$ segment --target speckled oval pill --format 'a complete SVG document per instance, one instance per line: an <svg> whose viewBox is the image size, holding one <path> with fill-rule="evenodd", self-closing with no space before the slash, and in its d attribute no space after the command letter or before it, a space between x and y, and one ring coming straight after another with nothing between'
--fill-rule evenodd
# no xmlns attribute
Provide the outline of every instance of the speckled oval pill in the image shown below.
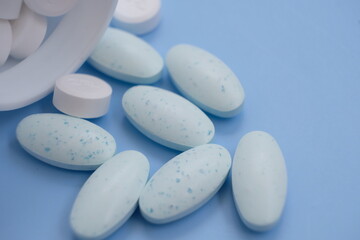
<svg viewBox="0 0 360 240"><path fill-rule="evenodd" d="M247 134L240 140L234 157L232 171L232 183L234 200L239 214L246 226L256 231L264 231L273 227L279 219L282 213L285 204L287 188L287 174L285 161L280 148L276 141L272 136L265 132L259 131L254 131Z"/></svg>
<svg viewBox="0 0 360 240"><path fill-rule="evenodd" d="M119 153L107 161L96 170L85 183L81 189L74 203L70 217L70 224L75 234L82 239L102 239L108 236L125 223L135 210L137 206L139 196L145 185L149 174L149 163L146 157L140 152L130 150Z"/></svg>
<svg viewBox="0 0 360 240"><path fill-rule="evenodd" d="M173 82L180 92L187 98L205 111L220 117L231 117L239 113L243 104L245 96L243 88L239 80L230 68L218 58L210 53L200 48L191 45L183 44L175 46L169 50L166 59L166 63Z"/></svg>
<svg viewBox="0 0 360 240"><path fill-rule="evenodd" d="M108 28L100 41L87 61L98 70L110 76L123 81L136 84L149 84L158 81L161 77L164 65L162 58L155 49L143 40L130 33L114 28Z"/></svg>
<svg viewBox="0 0 360 240"><path fill-rule="evenodd" d="M170 160L153 175L146 185L139 199L139 207L144 218L153 223L167 223L181 218L191 213L203 205L215 195L222 185L225 180L231 165L231 157L228 151L224 147L214 144L208 144L196 147L184 152Z"/></svg>
<svg viewBox="0 0 360 240"><path fill-rule="evenodd" d="M209 118L196 106L184 98L174 93L160 88L149 86L136 86L127 90L123 96L122 103L126 116L133 125L141 132L152 140L170 148L183 151L196 146L205 144L211 141L214 135L215 129L213 124Z"/></svg>
<svg viewBox="0 0 360 240"><path fill-rule="evenodd" d="M35 157L47 163L58 167L75 170L92 170L96 168L114 155L116 148L116 144L114 138L106 131L100 127L88 121L81 119L61 114L52 114L33 114L23 119L18 125L16 131L17 138L22 147L29 153Z"/></svg>

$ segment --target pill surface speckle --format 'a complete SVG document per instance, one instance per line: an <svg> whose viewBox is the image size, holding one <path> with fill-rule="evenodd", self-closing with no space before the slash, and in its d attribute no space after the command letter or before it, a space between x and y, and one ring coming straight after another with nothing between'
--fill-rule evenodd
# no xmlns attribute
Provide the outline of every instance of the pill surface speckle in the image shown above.
<svg viewBox="0 0 360 240"><path fill-rule="evenodd" d="M18 125L16 131L17 138L21 146L29 153L35 157L49 164L59 167L75 170L92 170L96 168L114 155L116 148L116 144L114 139L107 131L96 125L88 121L81 119L61 114L33 114L23 119Z"/></svg>
<svg viewBox="0 0 360 240"><path fill-rule="evenodd" d="M160 168L151 178L146 185L140 197L139 205L142 215L149 221L155 223L167 223L181 218L191 213L203 205L215 195L222 185L226 178L231 166L231 157L228 151L222 146L215 144L206 144L191 149L173 158Z"/></svg>
<svg viewBox="0 0 360 240"><path fill-rule="evenodd" d="M286 199L287 185L287 174L285 161L280 148L275 139L267 133L262 131L255 131L247 134L240 140L234 157L232 171L232 180L233 194L236 206L240 216L246 226L255 231L266 231L273 227L278 221L282 214Z"/></svg>
<svg viewBox="0 0 360 240"><path fill-rule="evenodd" d="M149 84L160 80L164 65L162 58L155 49L143 40L134 35L119 29L112 28L108 28L100 41L95 48L88 60L89 63L98 70L110 76L123 81L136 84Z"/></svg>
<svg viewBox="0 0 360 240"><path fill-rule="evenodd" d="M96 118L105 115L108 110L111 98L112 90L111 86L107 83L99 78L85 74L69 74L63 76L56 81L54 90L53 101L54 106L59 110L69 115L82 118Z"/></svg>
<svg viewBox="0 0 360 240"><path fill-rule="evenodd" d="M122 100L122 105L126 115L130 122L142 133L154 141L171 148L182 151L186 150L190 148L210 142L214 136L215 130L213 123L200 109L184 98L174 93L160 88L149 86L135 86L126 91Z"/></svg>
<svg viewBox="0 0 360 240"><path fill-rule="evenodd" d="M229 67L214 55L200 48L186 44L181 44L175 46L169 50L166 59L166 63L173 82L180 92L187 98L204 110L214 115L221 117L232 117L239 113L242 107L245 97L244 90L239 80Z"/></svg>
<svg viewBox="0 0 360 240"><path fill-rule="evenodd" d="M144 34L149 32L153 30L159 23L160 19L160 15L161 1L159 0L119 0L116 7L113 18L112 22L112 26L125 30L134 34Z"/></svg>
<svg viewBox="0 0 360 240"><path fill-rule="evenodd" d="M137 206L139 196L145 185L149 174L149 163L146 157L140 152L130 150L122 152L108 160L95 171L85 183L81 189L74 203L70 216L70 223L74 232L78 237L88 239L102 239L108 236L125 223L128 218L132 215Z"/></svg>

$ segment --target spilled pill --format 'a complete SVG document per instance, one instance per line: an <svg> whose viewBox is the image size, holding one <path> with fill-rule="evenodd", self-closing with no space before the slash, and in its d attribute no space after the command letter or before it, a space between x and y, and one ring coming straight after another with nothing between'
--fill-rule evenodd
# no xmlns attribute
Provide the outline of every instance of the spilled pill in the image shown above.
<svg viewBox="0 0 360 240"><path fill-rule="evenodd" d="M265 132L259 131L255 131L247 134L240 140L234 157L232 171L232 183L234 200L239 214L246 226L256 231L265 231L273 227L278 221L282 213L285 204L287 188L287 174L285 162L280 147L272 136Z"/></svg>
<svg viewBox="0 0 360 240"><path fill-rule="evenodd" d="M96 168L114 155L116 148L116 144L114 138L106 131L100 127L88 121L81 119L61 114L33 114L23 119L18 125L16 131L17 138L21 146L29 153L35 157L51 165L63 168L75 170L92 170Z"/></svg>
<svg viewBox="0 0 360 240"><path fill-rule="evenodd" d="M225 180L231 165L231 157L228 151L224 147L214 144L205 144L207 145L198 146L180 154L169 161L154 174L146 185L139 199L139 207L144 218L153 223L167 223L181 218L191 213L203 205L215 195L222 185Z"/></svg>
<svg viewBox="0 0 360 240"><path fill-rule="evenodd" d="M183 44L175 46L169 50L166 59L166 63L173 82L180 92L187 98L205 111L220 117L231 117L237 114L241 109L245 97L243 87L238 79L228 66L219 59L210 53L200 48L191 45Z"/></svg>
<svg viewBox="0 0 360 240"><path fill-rule="evenodd" d="M0 66L1 66L5 63L9 56L11 48L12 42L12 31L11 26L8 20L6 20L0 19Z"/></svg>
<svg viewBox="0 0 360 240"><path fill-rule="evenodd" d="M31 10L23 3L19 18L15 20L11 21L11 25L13 33L13 41L11 50L10 55L14 58L19 59L23 59L27 57L36 51L39 47L44 39L46 33L47 27L47 18L36 13Z"/></svg>
<svg viewBox="0 0 360 240"><path fill-rule="evenodd" d="M153 30L159 23L160 19L160 15L161 1L159 0L119 0L116 7L113 17L112 24L115 27L125 30L134 34L144 34L149 32Z"/></svg>
<svg viewBox="0 0 360 240"><path fill-rule="evenodd" d="M33 11L41 15L51 17L60 16L66 13L71 9L77 4L78 0L24 0L25 4Z"/></svg>
<svg viewBox="0 0 360 240"><path fill-rule="evenodd" d="M95 171L85 183L81 189L74 203L70 217L70 224L75 234L79 237L85 239L102 239L108 236L125 223L127 219L131 216L137 206L139 196L145 185L149 174L149 163L146 157L138 151L125 151L116 155L108 160Z"/></svg>
<svg viewBox="0 0 360 240"><path fill-rule="evenodd" d="M100 41L95 48L88 60L89 63L98 70L110 76L123 81L136 84L149 84L158 81L161 77L164 65L162 58L153 47L141 39L130 33L114 28L108 28Z"/></svg>
<svg viewBox="0 0 360 240"><path fill-rule="evenodd" d="M85 74L69 74L63 76L56 81L54 90L53 101L54 106L59 110L69 115L82 118L96 118L104 115L107 113L111 99L112 89L110 85L104 81L96 77Z"/></svg>
<svg viewBox="0 0 360 240"><path fill-rule="evenodd" d="M200 109L184 98L174 93L160 88L149 86L136 86L127 90L123 96L122 105L126 116L131 123L141 132L152 140L170 148L183 151L196 146L205 144L211 141L214 135L215 131L214 125L211 121Z"/></svg>

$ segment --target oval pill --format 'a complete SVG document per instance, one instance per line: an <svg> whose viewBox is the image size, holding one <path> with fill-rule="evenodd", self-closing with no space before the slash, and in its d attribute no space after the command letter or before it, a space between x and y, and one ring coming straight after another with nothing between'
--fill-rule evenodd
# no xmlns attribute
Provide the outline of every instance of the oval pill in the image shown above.
<svg viewBox="0 0 360 240"><path fill-rule="evenodd" d="M159 24L160 20L160 16L161 0L119 0L116 7L113 18L112 22L112 26L125 30L134 34L143 34L147 33L151 31Z"/></svg>
<svg viewBox="0 0 360 240"><path fill-rule="evenodd" d="M183 151L196 146L205 144L211 141L215 132L214 126L210 119L197 107L187 100L176 94L160 88L149 86L136 86L127 90L123 96L122 105L126 116L131 123L141 132L152 140L170 148Z"/></svg>
<svg viewBox="0 0 360 240"><path fill-rule="evenodd" d="M0 19L3 19L10 20L18 18L22 4L23 0L0 0ZM0 32L2 33L1 30Z"/></svg>
<svg viewBox="0 0 360 240"><path fill-rule="evenodd" d="M7 60L9 56L11 48L12 42L12 31L11 26L8 20L6 20L0 19L0 66L2 66Z"/></svg>
<svg viewBox="0 0 360 240"><path fill-rule="evenodd" d="M78 0L24 0L25 4L33 11L41 15L51 17L61 16L69 11L77 4Z"/></svg>
<svg viewBox="0 0 360 240"><path fill-rule="evenodd" d="M230 68L218 58L210 53L200 48L191 45L183 44L175 46L169 50L166 59L166 64L174 84L183 95L205 111L220 117L232 117L239 113L243 104L245 96L243 88L239 80Z"/></svg>
<svg viewBox="0 0 360 240"><path fill-rule="evenodd" d="M276 141L272 136L265 132L259 131L255 131L247 134L240 140L234 157L232 171L232 183L234 200L239 214L246 226L256 231L265 231L273 227L277 222L282 214L286 199L287 185L287 174L285 161L280 148Z"/></svg>
<svg viewBox="0 0 360 240"><path fill-rule="evenodd" d="M102 239L108 236L125 223L128 218L133 214L137 206L139 196L145 185L149 174L149 163L146 157L141 153L133 150L121 152L108 160L95 171L85 183L81 189L74 203L70 217L70 224L75 234L82 239Z"/></svg>
<svg viewBox="0 0 360 240"><path fill-rule="evenodd" d="M114 139L107 131L96 125L88 121L81 119L61 114L52 114L33 114L23 119L18 125L16 131L17 138L21 146L29 153L35 157L51 165L63 168L75 170L92 170L96 168L114 155L116 148L116 144Z"/></svg>
<svg viewBox="0 0 360 240"><path fill-rule="evenodd" d="M87 61L98 70L110 76L123 81L136 84L149 84L160 80L164 65L162 58L153 47L141 39L132 34L126 32L119 29L112 28L108 28L100 41Z"/></svg>
<svg viewBox="0 0 360 240"><path fill-rule="evenodd" d="M59 110L69 115L82 118L95 118L103 116L107 113L111 99L112 89L110 85L104 81L96 77L85 74L70 74L63 76L56 81L54 90L53 101L54 106Z"/></svg>
<svg viewBox="0 0 360 240"><path fill-rule="evenodd" d="M181 218L191 213L202 206L216 194L224 182L230 169L231 163L231 157L228 151L224 147L214 144L205 144L207 145L198 146L180 154L169 161L156 172L147 183L139 199L139 207L144 218L153 223L167 223Z"/></svg>
<svg viewBox="0 0 360 240"><path fill-rule="evenodd" d="M19 59L23 59L29 56L37 50L41 44L45 37L46 32L47 28L47 18L36 13L31 10L23 3L19 18L15 20L11 21L11 25L13 33L13 41L11 50L10 55L14 58Z"/></svg>

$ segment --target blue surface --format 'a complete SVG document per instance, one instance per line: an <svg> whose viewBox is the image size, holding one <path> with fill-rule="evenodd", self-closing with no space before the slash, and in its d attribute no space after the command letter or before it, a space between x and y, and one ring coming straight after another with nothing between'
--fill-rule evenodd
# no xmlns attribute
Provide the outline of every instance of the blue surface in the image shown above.
<svg viewBox="0 0 360 240"><path fill-rule="evenodd" d="M240 138L246 133L253 130L264 130L273 135L281 146L287 163L289 184L287 201L282 220L273 230L260 234L249 231L242 223L236 212L229 179L217 195L203 207L184 219L166 225L156 225L146 222L137 211L129 221L109 239L275 239L279 240L312 239L360 239L360 82L360 0L283 0L261 1L247 0L201 1L188 0L176 1L164 0L162 9L163 17L160 25L155 31L142 37L152 45L164 56L170 47L179 43L193 44L211 52L228 64L241 80L246 93L245 107L237 117L230 119L211 118L216 126L216 135L213 142L224 145L232 155ZM90 173L65 170L51 166L33 158L20 147L15 137L15 129L18 122L29 114L44 112L58 112L51 104L52 95L23 109L7 112L0 112L0 239L73 239L68 220L72 204L80 188ZM85 63L78 72L94 74L106 80L112 85L114 92L109 113L101 119L92 120L113 134L118 144L118 151L133 149L143 152L151 161L151 174L179 152L163 147L144 137L125 119L121 104L121 96L131 85L114 80L101 74ZM168 89L175 90L166 71L162 80L154 85Z"/></svg>

